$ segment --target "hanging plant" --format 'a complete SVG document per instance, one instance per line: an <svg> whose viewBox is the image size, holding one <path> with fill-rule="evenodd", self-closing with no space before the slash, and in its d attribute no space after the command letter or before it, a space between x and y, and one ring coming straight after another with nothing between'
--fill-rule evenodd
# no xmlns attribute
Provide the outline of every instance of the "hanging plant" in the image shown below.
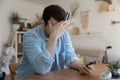
<svg viewBox="0 0 120 80"><path fill-rule="evenodd" d="M19 24L19 21L22 20L26 21L27 19L26 18L22 18L19 16L17 12L13 12L11 16L11 20L12 24Z"/></svg>
<svg viewBox="0 0 120 80"><path fill-rule="evenodd" d="M71 16L74 17L79 13L79 9L80 5L78 1L76 1L71 7Z"/></svg>
<svg viewBox="0 0 120 80"><path fill-rule="evenodd" d="M13 24L17 24L19 20L19 17L17 13L15 12L13 12L11 16L12 25Z"/></svg>

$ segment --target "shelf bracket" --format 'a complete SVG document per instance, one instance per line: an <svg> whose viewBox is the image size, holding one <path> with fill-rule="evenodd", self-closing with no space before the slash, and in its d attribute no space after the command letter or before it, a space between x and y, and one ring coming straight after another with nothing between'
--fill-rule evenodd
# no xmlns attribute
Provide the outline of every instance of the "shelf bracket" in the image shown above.
<svg viewBox="0 0 120 80"><path fill-rule="evenodd" d="M112 0L95 0L98 1L104 1L108 3L108 4L112 4Z"/></svg>
<svg viewBox="0 0 120 80"><path fill-rule="evenodd" d="M111 21L111 24L115 24L120 23L120 21Z"/></svg>

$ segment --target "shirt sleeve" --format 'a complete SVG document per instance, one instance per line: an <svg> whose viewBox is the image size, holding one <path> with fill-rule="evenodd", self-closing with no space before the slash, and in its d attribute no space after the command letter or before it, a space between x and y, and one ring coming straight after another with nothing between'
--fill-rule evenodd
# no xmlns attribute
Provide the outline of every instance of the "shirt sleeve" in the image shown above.
<svg viewBox="0 0 120 80"><path fill-rule="evenodd" d="M49 51L48 51L46 47L43 49L41 49L41 47L42 45L38 43L40 43L40 39L38 39L35 35L31 34L25 34L24 37L23 42L23 46L24 52L27 57L28 60L31 65L31 66L35 71L35 72L39 74L43 74L47 73L50 69L54 61L54 60L51 56Z"/></svg>
<svg viewBox="0 0 120 80"><path fill-rule="evenodd" d="M71 37L70 39L69 33L65 33L64 37L65 41L64 43L65 57L65 61L67 66L69 67L72 62L76 60L80 60L79 59L76 54L71 42Z"/></svg>

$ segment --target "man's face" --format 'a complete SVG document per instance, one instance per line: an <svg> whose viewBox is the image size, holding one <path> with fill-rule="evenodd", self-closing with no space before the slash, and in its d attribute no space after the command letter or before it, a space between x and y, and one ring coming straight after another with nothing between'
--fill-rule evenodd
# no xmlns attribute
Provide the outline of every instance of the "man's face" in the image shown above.
<svg viewBox="0 0 120 80"><path fill-rule="evenodd" d="M51 33L52 29L50 27L49 22L48 24L45 28L45 33L48 38ZM55 19L51 17L49 21L50 21L51 25L51 27L52 27L58 23L59 23L59 22L55 20Z"/></svg>

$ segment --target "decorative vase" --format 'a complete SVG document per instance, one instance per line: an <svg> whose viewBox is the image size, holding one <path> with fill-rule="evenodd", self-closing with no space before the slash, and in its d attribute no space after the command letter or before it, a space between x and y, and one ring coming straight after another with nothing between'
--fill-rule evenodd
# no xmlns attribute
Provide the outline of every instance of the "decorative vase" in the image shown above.
<svg viewBox="0 0 120 80"><path fill-rule="evenodd" d="M118 69L116 70L111 70L112 75L112 79L113 78L115 79L120 78L120 73L119 75Z"/></svg>
<svg viewBox="0 0 120 80"><path fill-rule="evenodd" d="M111 71L112 75L112 78L119 78L120 76L119 71L118 73L118 69L114 70Z"/></svg>

